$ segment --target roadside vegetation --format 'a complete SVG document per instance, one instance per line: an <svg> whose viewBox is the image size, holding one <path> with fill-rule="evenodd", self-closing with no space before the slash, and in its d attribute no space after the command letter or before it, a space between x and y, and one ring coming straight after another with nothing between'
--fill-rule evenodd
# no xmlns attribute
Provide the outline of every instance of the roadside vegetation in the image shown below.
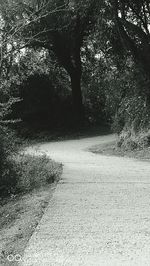
<svg viewBox="0 0 150 266"><path fill-rule="evenodd" d="M21 150L21 145L20 141L16 138L15 134L6 127L1 127L0 140L1 147L0 166L0 198L8 197L12 195L16 195L20 193L24 193L32 190L32 189L52 183L58 179L60 175L62 167L60 163L57 163L51 160L48 156L44 155L38 155L40 156L34 155L24 154Z"/></svg>
<svg viewBox="0 0 150 266"><path fill-rule="evenodd" d="M13 99L1 104L0 114L1 118L0 133L0 218L0 265L18 265L17 263L8 261L9 256L14 256L18 254L21 257L26 246L30 238L42 216L51 198L57 182L60 178L62 173L62 164L52 161L47 155L30 155L22 151L24 148L24 142L16 136L16 132L12 129L12 125L17 123L17 120L7 119L6 118L9 113L13 102L17 101Z"/></svg>
<svg viewBox="0 0 150 266"><path fill-rule="evenodd" d="M20 142L12 131L5 127L1 127L0 140L1 146L0 169L0 244L0 265L19 265L16 263L9 262L8 256L14 256L18 254L21 257L26 246L30 238L42 216L52 196L57 183L61 176L62 170L62 165L53 161L45 155L38 156L34 155L24 154L21 149L22 146Z"/></svg>
<svg viewBox="0 0 150 266"><path fill-rule="evenodd" d="M14 256L18 254L22 258L23 254L28 242L36 228L43 215L45 210L49 203L52 197L56 187L56 183L51 184L47 184L46 186L41 186L28 192L16 195L11 195L11 197L1 200L0 209L0 218L1 216L0 223L0 266L7 266L18 265L18 262L9 262L8 258L9 254Z"/></svg>
<svg viewBox="0 0 150 266"><path fill-rule="evenodd" d="M120 140L116 135L116 141L113 141L107 144L101 144L94 146L92 146L89 150L94 153L109 156L117 156L134 158L142 160L150 160L150 147L149 143L147 143L149 135L148 133L142 132L140 136L139 135L139 134L133 136L129 138L127 138L123 137L123 144L121 143L120 145Z"/></svg>

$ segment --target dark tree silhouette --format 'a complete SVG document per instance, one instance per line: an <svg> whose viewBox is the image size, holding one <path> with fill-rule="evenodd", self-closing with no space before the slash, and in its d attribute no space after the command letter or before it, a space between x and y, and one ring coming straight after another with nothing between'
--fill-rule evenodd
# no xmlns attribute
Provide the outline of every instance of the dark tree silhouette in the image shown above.
<svg viewBox="0 0 150 266"><path fill-rule="evenodd" d="M131 52L136 62L138 62L143 68L148 77L150 78L150 2L146 0L141 1L137 0L132 1L128 0L122 1L124 0L113 0L112 3L112 8L113 6L115 20L119 35L123 44L125 48Z"/></svg>
<svg viewBox="0 0 150 266"><path fill-rule="evenodd" d="M59 62L65 69L69 75L71 83L74 117L78 122L83 119L84 113L82 98L81 83L82 70L81 49L83 47L84 39L89 35L97 20L99 10L100 6L99 1L95 0L73 1L75 0L66 1L46 0L40 1L36 0L28 1L11 1L7 1L7 5L3 5L3 16L10 28L11 34L21 41L19 44L26 47L33 47L37 48L42 47L47 48L51 54L52 50ZM12 15L12 5L13 7L14 13L10 20L8 9L6 13L6 6L8 7ZM11 26L13 20L16 27L11 28Z"/></svg>

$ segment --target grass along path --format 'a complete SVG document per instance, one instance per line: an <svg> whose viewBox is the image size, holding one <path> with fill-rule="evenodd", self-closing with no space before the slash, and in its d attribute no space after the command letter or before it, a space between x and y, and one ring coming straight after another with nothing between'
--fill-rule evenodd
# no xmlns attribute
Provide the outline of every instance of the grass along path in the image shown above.
<svg viewBox="0 0 150 266"><path fill-rule="evenodd" d="M98 144L93 146L89 148L89 152L90 151L96 154L100 154L108 156L118 156L125 157L134 158L142 160L150 160L150 147L147 147L136 149L131 150L127 149L119 148L117 145L116 140L114 140L111 142L102 144Z"/></svg>
<svg viewBox="0 0 150 266"><path fill-rule="evenodd" d="M24 192L14 195L10 195L10 197L1 199L0 208L0 264L1 266L18 265L18 262L12 260L12 256L16 255L17 260L21 259L23 255L24 250L29 240L40 220L53 194L56 187L57 182L59 179L62 172L62 165L54 162L48 159L41 159L34 157L27 156L29 157L25 157L27 162L26 169L24 165L22 173L20 173L20 178L19 182L23 183L22 189L24 189ZM34 182L36 185L36 189L34 189L32 183ZM54 180L56 181L52 184L49 183ZM31 160L28 164L27 158ZM46 176L48 180L46 181ZM29 187L25 187L28 185Z"/></svg>

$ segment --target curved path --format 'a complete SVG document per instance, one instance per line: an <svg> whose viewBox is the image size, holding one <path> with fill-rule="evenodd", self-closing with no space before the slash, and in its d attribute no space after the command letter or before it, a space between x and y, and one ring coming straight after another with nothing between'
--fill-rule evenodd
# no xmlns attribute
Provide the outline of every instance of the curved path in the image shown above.
<svg viewBox="0 0 150 266"><path fill-rule="evenodd" d="M48 143L39 145L38 150L44 152L57 161L61 161L64 165L64 170L62 178L58 184L52 199L49 204L42 219L35 232L31 238L25 251L23 266L109 266L134 266L138 265L143 266L150 265L150 163L133 159L123 158L112 156L106 156L93 154L89 152L87 148L96 144L112 141L115 137L111 135L98 137Z"/></svg>

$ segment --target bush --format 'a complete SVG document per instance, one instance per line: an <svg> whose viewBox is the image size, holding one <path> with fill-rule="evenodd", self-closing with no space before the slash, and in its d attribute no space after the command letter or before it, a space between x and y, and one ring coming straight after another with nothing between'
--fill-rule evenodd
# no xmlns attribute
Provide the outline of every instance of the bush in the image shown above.
<svg viewBox="0 0 150 266"><path fill-rule="evenodd" d="M26 192L39 187L45 185L49 183L53 183L56 179L57 181L62 171L62 165L53 161L45 155L40 156L26 155L22 154L24 155L18 155L7 159L3 172L0 186L2 195L15 194L22 192Z"/></svg>
<svg viewBox="0 0 150 266"><path fill-rule="evenodd" d="M55 162L45 155L40 156L28 155L19 155L14 161L14 167L16 175L17 182L16 185L16 190L19 191L27 191L40 186L44 185L48 183L52 183L59 178L60 175L62 170L61 164Z"/></svg>
<svg viewBox="0 0 150 266"><path fill-rule="evenodd" d="M5 191L10 191L12 187L13 187L16 185L16 181L14 177L15 175L13 167L13 162L11 158L16 154L18 149L17 140L14 133L11 131L6 127L4 127L0 126L0 194L7 192Z"/></svg>
<svg viewBox="0 0 150 266"><path fill-rule="evenodd" d="M133 127L133 129L129 129L127 128L126 130L124 129L119 136L118 147L125 149L123 150L128 150L143 149L147 147L150 147L150 130L141 130L137 132L136 133Z"/></svg>
<svg viewBox="0 0 150 266"><path fill-rule="evenodd" d="M18 153L19 149L18 140L13 132L6 127L1 126L0 129L0 196L5 196L9 194L27 191L47 183L51 183L58 178L61 172L61 165L49 159L46 155L42 156L21 155Z"/></svg>
<svg viewBox="0 0 150 266"><path fill-rule="evenodd" d="M51 160L46 156L42 156L20 155L19 152L19 144L18 140L15 135L8 127L0 126L0 196L5 196L11 194L27 191L38 187L47 183L51 183L58 178L61 173L61 165Z"/></svg>

